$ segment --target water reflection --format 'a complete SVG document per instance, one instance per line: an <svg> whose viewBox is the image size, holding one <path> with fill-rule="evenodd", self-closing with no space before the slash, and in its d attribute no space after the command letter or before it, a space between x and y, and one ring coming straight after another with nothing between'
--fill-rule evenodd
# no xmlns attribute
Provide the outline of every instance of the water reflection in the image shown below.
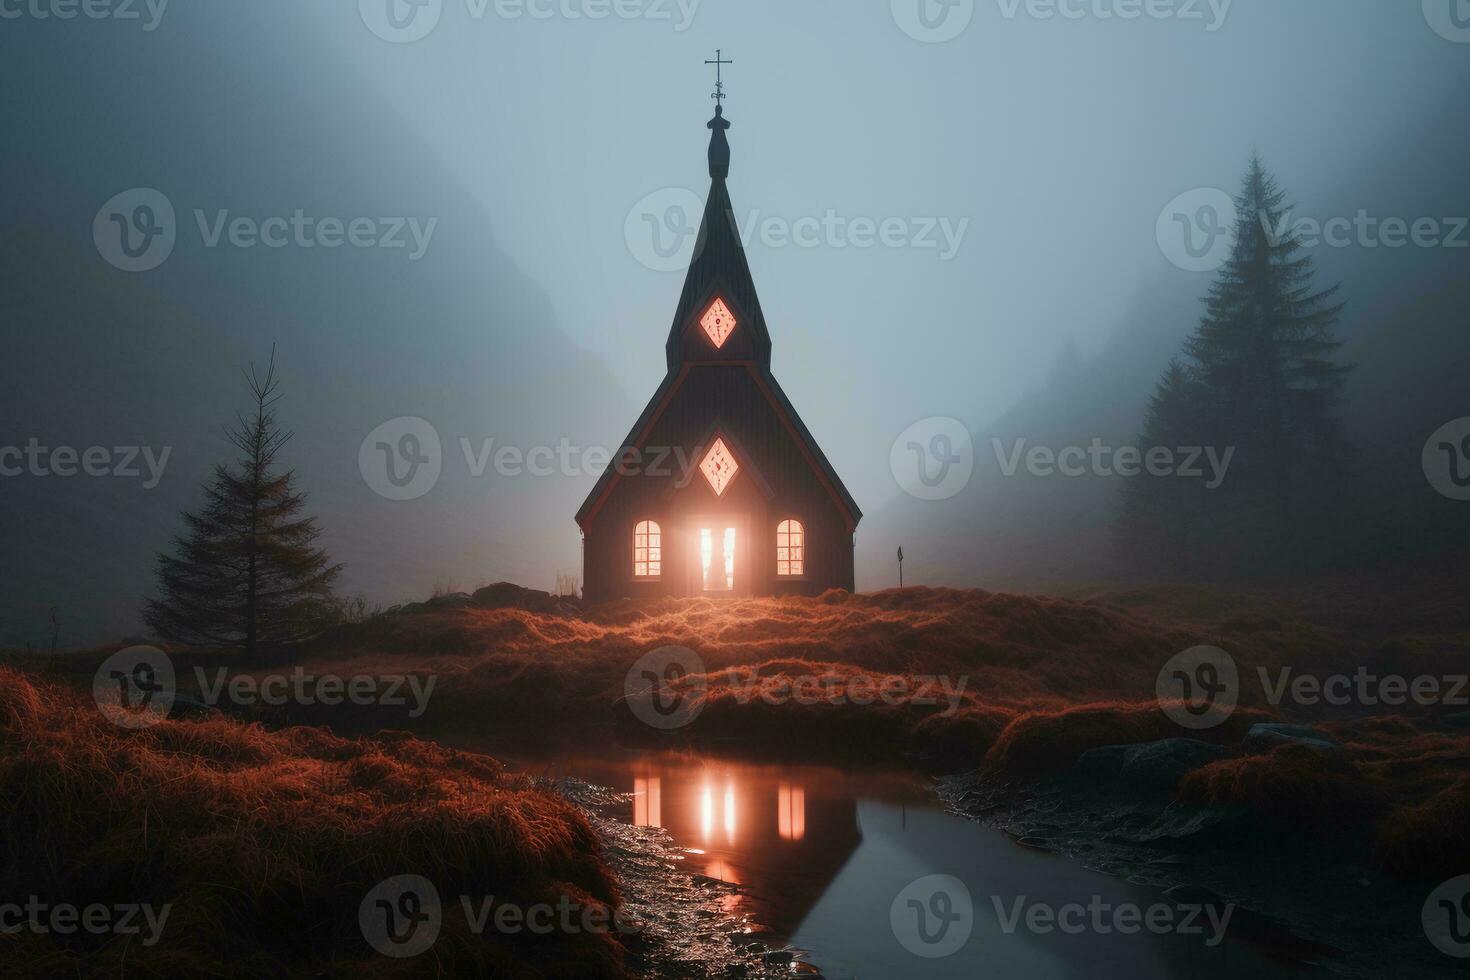
<svg viewBox="0 0 1470 980"><path fill-rule="evenodd" d="M805 835L805 791L801 785L793 786L787 783L781 783L778 790L778 833L783 840L801 840Z"/></svg>
<svg viewBox="0 0 1470 980"><path fill-rule="evenodd" d="M548 775L571 775L631 793L630 818L639 825L662 827L687 851L690 872L735 885L724 906L731 915L746 915L807 951L827 975L849 977L938 977L1197 978L1300 976L1236 941L1206 949L1195 937L1150 935L1050 934L1003 928L997 909L1023 897L1028 904L1087 903L1093 895L1113 906L1129 902L1144 907L1160 900L1160 893L1088 871L1076 861L1019 848L1002 834L945 812L934 803L923 780L910 773L742 763L681 753L625 757L569 758L524 767ZM940 959L917 958L895 937L890 908L905 886L922 877L942 873L963 880L973 900L974 934L958 952Z"/></svg>

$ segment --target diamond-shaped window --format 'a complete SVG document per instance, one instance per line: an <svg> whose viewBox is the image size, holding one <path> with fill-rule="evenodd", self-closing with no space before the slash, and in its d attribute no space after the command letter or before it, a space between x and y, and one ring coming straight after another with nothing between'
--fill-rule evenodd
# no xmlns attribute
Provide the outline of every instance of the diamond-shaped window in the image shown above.
<svg viewBox="0 0 1470 980"><path fill-rule="evenodd" d="M716 298L699 321L700 325L716 348L721 348L736 326L736 319L721 298Z"/></svg>
<svg viewBox="0 0 1470 980"><path fill-rule="evenodd" d="M739 466L721 438L717 437L700 464L700 469L717 496L722 495L739 470Z"/></svg>

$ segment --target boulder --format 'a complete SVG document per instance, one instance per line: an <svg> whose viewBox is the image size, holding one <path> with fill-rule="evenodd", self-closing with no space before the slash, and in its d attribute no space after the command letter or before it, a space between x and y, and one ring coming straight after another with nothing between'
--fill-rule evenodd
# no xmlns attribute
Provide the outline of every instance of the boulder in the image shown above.
<svg viewBox="0 0 1470 980"><path fill-rule="evenodd" d="M1338 743L1325 733L1311 726L1281 723L1258 723L1251 726L1246 736L1244 745L1249 749L1267 751L1282 745L1293 744L1304 745L1314 748L1332 750L1339 748Z"/></svg>
<svg viewBox="0 0 1470 980"><path fill-rule="evenodd" d="M526 588L509 582L499 582L479 589L473 595L473 604L483 608L515 608L535 612L565 612L569 606L576 606L576 597L558 597L544 591Z"/></svg>

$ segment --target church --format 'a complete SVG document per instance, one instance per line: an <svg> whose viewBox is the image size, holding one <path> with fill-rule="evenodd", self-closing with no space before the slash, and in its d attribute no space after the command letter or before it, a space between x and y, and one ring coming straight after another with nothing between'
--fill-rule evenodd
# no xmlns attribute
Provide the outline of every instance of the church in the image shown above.
<svg viewBox="0 0 1470 980"><path fill-rule="evenodd" d="M719 84L708 155L711 184L692 258L666 344L667 374L575 517L583 536L583 597L591 603L627 597L816 595L828 589L854 590L854 534L862 513L770 371L771 339L748 266L726 184L731 158ZM633 464L663 458L664 466Z"/></svg>

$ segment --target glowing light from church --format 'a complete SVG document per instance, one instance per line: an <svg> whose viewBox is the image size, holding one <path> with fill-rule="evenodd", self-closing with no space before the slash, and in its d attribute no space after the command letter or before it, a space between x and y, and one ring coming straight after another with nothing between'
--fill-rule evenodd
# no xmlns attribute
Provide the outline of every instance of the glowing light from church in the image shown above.
<svg viewBox="0 0 1470 980"><path fill-rule="evenodd" d="M781 783L778 789L778 834L783 839L797 841L805 837L805 805L804 786Z"/></svg>
<svg viewBox="0 0 1470 980"><path fill-rule="evenodd" d="M721 348L736 326L736 319L721 298L716 298L699 321L700 325L716 348Z"/></svg>
<svg viewBox="0 0 1470 980"><path fill-rule="evenodd" d="M700 464L700 469L717 496L721 495L739 470L739 466L721 438L717 437Z"/></svg>
<svg viewBox="0 0 1470 980"><path fill-rule="evenodd" d="M710 528L702 528L700 532L700 556L703 586L706 591L728 591L734 589L735 534L735 528L725 528L720 536L721 548L719 557L715 553L715 530Z"/></svg>

